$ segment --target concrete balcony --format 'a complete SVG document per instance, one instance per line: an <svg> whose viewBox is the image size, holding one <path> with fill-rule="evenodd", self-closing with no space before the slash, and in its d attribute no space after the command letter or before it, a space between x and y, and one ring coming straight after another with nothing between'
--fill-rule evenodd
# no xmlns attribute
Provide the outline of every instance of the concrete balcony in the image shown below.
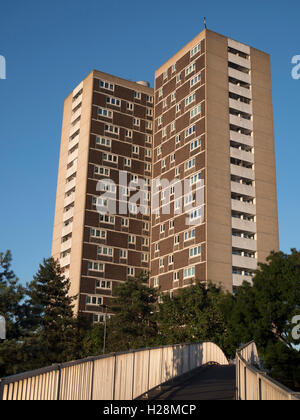
<svg viewBox="0 0 300 420"><path fill-rule="evenodd" d="M74 139L69 142L68 150L70 150L75 146L78 144L79 140L79 135L77 135Z"/></svg>
<svg viewBox="0 0 300 420"><path fill-rule="evenodd" d="M232 265L235 267L248 269L252 270L256 270L257 268L257 259L254 258L244 257L236 255L232 255Z"/></svg>
<svg viewBox="0 0 300 420"><path fill-rule="evenodd" d="M235 248L244 249L250 251L257 251L257 241L252 239L248 239L236 236L232 236L232 246Z"/></svg>
<svg viewBox="0 0 300 420"><path fill-rule="evenodd" d="M246 83L251 84L251 76L248 74L234 69L229 67L228 70L229 77L231 77L240 81L242 81Z"/></svg>
<svg viewBox="0 0 300 420"><path fill-rule="evenodd" d="M65 189L65 193L66 193L72 189L76 186L76 178L73 179L73 180L67 183L66 184Z"/></svg>
<svg viewBox="0 0 300 420"><path fill-rule="evenodd" d="M77 118L81 116L81 108L78 109L78 110L73 113L72 112L71 119L71 123L73 123Z"/></svg>
<svg viewBox="0 0 300 420"><path fill-rule="evenodd" d="M228 46L236 50L244 53L250 55L251 49L250 51L250 47L237 41L230 39L228 39Z"/></svg>
<svg viewBox="0 0 300 420"><path fill-rule="evenodd" d="M72 104L72 110L74 110L78 105L82 103L82 96L83 98L82 93Z"/></svg>
<svg viewBox="0 0 300 420"><path fill-rule="evenodd" d="M251 284L252 284L252 278L251 276L247 276L243 275L233 274L233 285L234 287L238 287L242 286L243 282L245 281Z"/></svg>
<svg viewBox="0 0 300 420"><path fill-rule="evenodd" d="M80 129L80 121L79 121L73 126L71 126L69 136L71 137L76 131Z"/></svg>
<svg viewBox="0 0 300 420"><path fill-rule="evenodd" d="M63 222L67 221L68 220L74 216L74 207L69 210L63 213Z"/></svg>
<svg viewBox="0 0 300 420"><path fill-rule="evenodd" d="M248 89L234 84L229 82L229 92L242 96L243 96L249 99L252 99L252 93L251 89Z"/></svg>
<svg viewBox="0 0 300 420"><path fill-rule="evenodd" d="M232 220L232 227L233 229L237 229L243 231L252 233L256 233L256 224L257 223L246 220L245 220L238 218L233 217Z"/></svg>
<svg viewBox="0 0 300 420"><path fill-rule="evenodd" d="M72 239L67 240L69 241L62 242L61 247L61 252L64 252L70 250L72 245Z"/></svg>
<svg viewBox="0 0 300 420"><path fill-rule="evenodd" d="M256 206L253 204L245 203L241 201L232 199L231 202L231 208L232 210L247 214L251 215L255 215L256 213Z"/></svg>
<svg viewBox="0 0 300 420"><path fill-rule="evenodd" d="M242 150L232 147L230 149L230 157L234 158L254 164L254 155L253 153Z"/></svg>
<svg viewBox="0 0 300 420"><path fill-rule="evenodd" d="M64 201L64 207L68 206L74 202L75 200L75 195L73 192L72 194L65 198Z"/></svg>
<svg viewBox="0 0 300 420"><path fill-rule="evenodd" d="M230 114L229 116L230 124L232 124L245 129L252 130L253 132L253 122L252 120L248 120L244 118L240 117Z"/></svg>
<svg viewBox="0 0 300 420"><path fill-rule="evenodd" d="M61 236L63 237L71 233L72 233L73 224L71 223L67 224L69 225L63 227Z"/></svg>
<svg viewBox="0 0 300 420"><path fill-rule="evenodd" d="M247 145L253 147L254 145L254 141L252 136L245 135L231 130L230 133L230 140L237 142L241 144Z"/></svg>
<svg viewBox="0 0 300 420"><path fill-rule="evenodd" d="M77 170L77 160L75 160L72 166L68 169L67 170L66 175L66 179L67 179L74 174Z"/></svg>
<svg viewBox="0 0 300 420"><path fill-rule="evenodd" d="M69 266L70 264L70 254L65 257L60 259L60 264L61 268L66 267L64 266Z"/></svg>
<svg viewBox="0 0 300 420"><path fill-rule="evenodd" d="M241 183L231 181L231 192L251 197L255 197L255 188L251 186L245 185Z"/></svg>
<svg viewBox="0 0 300 420"><path fill-rule="evenodd" d="M67 162L68 164L72 162L73 161L78 158L78 147L74 152L69 155L68 154L68 158Z"/></svg>
<svg viewBox="0 0 300 420"><path fill-rule="evenodd" d="M250 60L239 56L240 55L236 55L230 52L228 52L228 61L236 64L246 68L250 70L251 66L251 64Z"/></svg>
<svg viewBox="0 0 300 420"><path fill-rule="evenodd" d="M253 170L245 168L241 166L231 164L231 174L240 177L249 179L253 181L255 180L255 174Z"/></svg>
<svg viewBox="0 0 300 420"><path fill-rule="evenodd" d="M235 99L229 98L229 107L239 111L251 114L253 113L252 105Z"/></svg>

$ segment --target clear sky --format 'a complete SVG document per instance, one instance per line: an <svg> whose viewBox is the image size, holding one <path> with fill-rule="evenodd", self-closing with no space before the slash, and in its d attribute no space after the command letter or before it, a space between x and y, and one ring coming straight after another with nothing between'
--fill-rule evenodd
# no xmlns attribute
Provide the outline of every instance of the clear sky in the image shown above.
<svg viewBox="0 0 300 420"><path fill-rule="evenodd" d="M93 68L133 80L149 80L152 86L154 71L203 29L203 17L206 16L208 28L267 52L271 54L277 167L280 240L281 249L286 252L292 247L300 249L300 228L299 159L300 155L299 130L300 81L291 78L292 56L300 54L299 18L300 14L300 2L295 0L283 2L267 0L244 2L229 0L191 0L186 2L175 0L126 0L111 0L106 2L101 0L25 0L3 1L0 10L0 55L5 56L7 64L7 80L0 80L1 203L0 208L0 251L13 250L13 268L23 282L30 281L43 257L50 257L63 104L64 99Z"/></svg>

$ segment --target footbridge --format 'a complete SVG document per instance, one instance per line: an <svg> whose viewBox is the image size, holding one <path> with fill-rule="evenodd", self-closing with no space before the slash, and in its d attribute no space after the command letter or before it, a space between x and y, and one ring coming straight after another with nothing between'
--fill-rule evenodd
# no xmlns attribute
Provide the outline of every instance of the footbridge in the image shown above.
<svg viewBox="0 0 300 420"><path fill-rule="evenodd" d="M189 400L261 400L265 399L300 400L300 395L295 393L268 377L261 369L257 351L255 343L250 343L237 351L236 364L228 361L222 350L217 345L208 342L165 346L153 348L147 348L126 352L116 353L59 364L33 371L1 379L0 384L0 400L134 400L138 399Z"/></svg>

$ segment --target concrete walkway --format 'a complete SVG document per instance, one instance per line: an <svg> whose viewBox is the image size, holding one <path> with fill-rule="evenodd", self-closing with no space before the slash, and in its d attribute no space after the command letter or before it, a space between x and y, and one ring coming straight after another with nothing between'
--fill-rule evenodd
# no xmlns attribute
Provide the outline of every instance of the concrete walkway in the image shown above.
<svg viewBox="0 0 300 420"><path fill-rule="evenodd" d="M175 382L172 386L166 387L156 399L161 400L235 400L235 378L236 370L235 366L215 366L217 365L208 367L202 371L198 372L194 375L183 382Z"/></svg>

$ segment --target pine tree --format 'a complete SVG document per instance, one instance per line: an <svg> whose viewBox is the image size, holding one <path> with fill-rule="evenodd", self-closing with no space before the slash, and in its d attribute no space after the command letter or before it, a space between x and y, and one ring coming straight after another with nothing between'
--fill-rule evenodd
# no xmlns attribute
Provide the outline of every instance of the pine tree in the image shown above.
<svg viewBox="0 0 300 420"><path fill-rule="evenodd" d="M31 341L42 349L39 362L40 366L67 361L73 358L76 344L76 321L73 316L74 301L76 297L69 296L70 285L70 281L63 276L59 263L52 258L44 259L44 263L40 265L38 272L28 287L29 304L34 325L31 337Z"/></svg>

